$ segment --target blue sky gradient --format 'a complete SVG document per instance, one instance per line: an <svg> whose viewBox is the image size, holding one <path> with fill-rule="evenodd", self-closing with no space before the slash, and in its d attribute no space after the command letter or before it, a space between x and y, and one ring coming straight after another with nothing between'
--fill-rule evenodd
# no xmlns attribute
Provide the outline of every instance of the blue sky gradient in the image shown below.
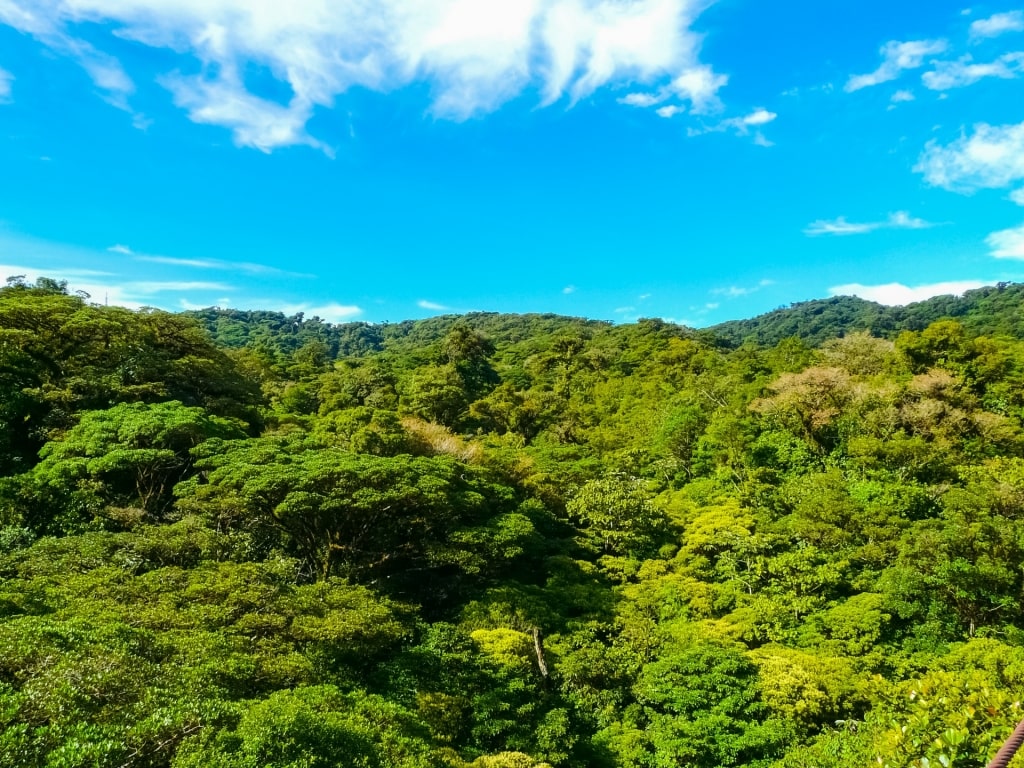
<svg viewBox="0 0 1024 768"><path fill-rule="evenodd" d="M1024 275L1024 9L1003 3L784 2L661 0L401 0L366 3L296 0L283 8L241 0L0 0L0 274L50 275L89 292L94 301L179 309L213 305L317 314L329 320L394 321L452 311L547 311L621 321L653 316L701 326L839 292L896 304Z"/></svg>

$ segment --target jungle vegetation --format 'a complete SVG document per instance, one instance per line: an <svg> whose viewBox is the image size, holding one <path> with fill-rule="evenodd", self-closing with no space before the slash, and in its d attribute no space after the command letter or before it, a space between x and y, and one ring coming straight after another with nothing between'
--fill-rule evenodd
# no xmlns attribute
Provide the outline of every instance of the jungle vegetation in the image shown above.
<svg viewBox="0 0 1024 768"><path fill-rule="evenodd" d="M1007 284L892 310L845 297L798 304L755 319L698 331L651 319L623 326L550 315L471 314L385 325L327 323L317 318L213 309L183 314L98 306L49 278L30 284L14 277L0 292L0 764L28 768L541 768L763 768L983 766L1024 713L1024 286Z"/></svg>

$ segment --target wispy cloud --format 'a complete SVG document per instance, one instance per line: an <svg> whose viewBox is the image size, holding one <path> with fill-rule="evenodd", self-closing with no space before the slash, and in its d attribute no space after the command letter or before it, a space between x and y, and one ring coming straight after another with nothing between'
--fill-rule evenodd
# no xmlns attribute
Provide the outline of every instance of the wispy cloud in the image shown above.
<svg viewBox="0 0 1024 768"><path fill-rule="evenodd" d="M241 289L229 282L215 280L161 279L138 276L140 269L132 264L138 254L125 245L114 246L103 251L94 251L35 239L8 232L0 226L0 252L21 252L31 266L14 264L0 265L0 285L3 278L12 275L24 275L26 280L35 281L41 276L68 280L70 291L85 291L92 302L136 309L146 306L154 306L170 310L213 306L276 310L292 314L303 312L310 316L316 315L331 322L344 322L362 314L363 310L359 306L337 302L320 303L291 301L277 296L240 298ZM111 252L128 258L124 261L108 257L109 271L71 266L77 264L104 264L103 256Z"/></svg>
<svg viewBox="0 0 1024 768"><path fill-rule="evenodd" d="M309 274L289 272L270 266L248 262L235 262L216 259L196 259L172 257L137 253L125 245L117 244L106 249L110 252L128 256L139 262L153 263L186 268L240 272L255 275L286 275L294 277L315 277Z"/></svg>
<svg viewBox="0 0 1024 768"><path fill-rule="evenodd" d="M134 84L119 62L113 57L97 49L89 43L72 35L65 28L74 21L81 21L83 16L70 7L57 8L49 2L26 2L22 0L1 0L0 5L0 22L34 37L55 52L75 60L88 74L104 100L110 104L133 115L136 121L141 118L131 107L128 100L135 90Z"/></svg>
<svg viewBox="0 0 1024 768"><path fill-rule="evenodd" d="M761 146L774 146L764 136L759 129L777 119L778 115L764 108L757 108L745 115L721 120L716 123L699 127L689 127L688 136L696 136L708 133L731 131L740 136L747 136L753 132L755 143Z"/></svg>
<svg viewBox="0 0 1024 768"><path fill-rule="evenodd" d="M192 281L133 281L124 284L124 289L133 295L152 296L160 293L171 292L194 291L210 291L221 292L234 290L233 286L218 282Z"/></svg>
<svg viewBox="0 0 1024 768"><path fill-rule="evenodd" d="M718 91L727 85L729 77L715 73L711 67L704 65L690 67L654 92L633 92L619 99L619 103L646 108L664 104L655 111L658 116L665 118L689 112L695 115L702 115L722 110L722 104L718 96Z"/></svg>
<svg viewBox="0 0 1024 768"><path fill-rule="evenodd" d="M922 67L929 56L940 54L947 50L949 43L945 40L922 40L904 42L892 41L885 44L880 51L883 58L882 64L872 73L850 76L844 88L846 92L853 92L897 79L905 71Z"/></svg>
<svg viewBox="0 0 1024 768"><path fill-rule="evenodd" d="M985 78L992 77L1003 79L1016 79L1024 70L1024 52L1016 52L1006 54L991 62L974 64L972 56L967 55L955 61L936 62L935 69L922 75L922 83L930 90L942 91L971 85Z"/></svg>
<svg viewBox="0 0 1024 768"><path fill-rule="evenodd" d="M575 293L578 289L573 285L568 285L561 290L564 295L569 295Z"/></svg>
<svg viewBox="0 0 1024 768"><path fill-rule="evenodd" d="M0 266L0 274L4 277L20 275L32 283L42 276L69 281L69 290L85 292L94 302L111 304L137 309L161 298L161 294L188 292L215 292L222 293L234 291L234 287L225 283L198 281L145 281L117 279L117 275L97 270L68 268L55 265L50 268L6 264Z"/></svg>
<svg viewBox="0 0 1024 768"><path fill-rule="evenodd" d="M3 264L0 268L0 278L5 279L12 276L21 275L31 282L42 276L57 280L81 278L110 277L115 273L99 270L61 267L57 265L46 267Z"/></svg>
<svg viewBox="0 0 1024 768"><path fill-rule="evenodd" d="M912 287L899 283L892 283L877 285L866 285L855 283L831 287L828 292L833 296L846 295L855 296L889 306L900 306L925 300L934 296L947 295L960 295L967 291L982 287L987 283L979 280L966 280L925 284Z"/></svg>
<svg viewBox="0 0 1024 768"><path fill-rule="evenodd" d="M913 217L907 211L898 211L891 214L883 221L869 222L851 222L842 216L832 220L818 220L813 222L804 229L804 233L809 236L833 235L842 236L865 234L879 230L888 229L924 229L935 225L922 219Z"/></svg>
<svg viewBox="0 0 1024 768"><path fill-rule="evenodd" d="M915 97L912 91L908 90L897 90L892 96L890 100L892 104L906 103L914 101Z"/></svg>
<svg viewBox="0 0 1024 768"><path fill-rule="evenodd" d="M932 185L963 193L970 193L979 189L1008 187L1024 179L1024 123L999 126L993 126L983 123L975 126L973 133L961 137L948 145L943 146L933 141L927 145L914 170L924 175L926 181Z"/></svg>
<svg viewBox="0 0 1024 768"><path fill-rule="evenodd" d="M758 108L748 114L740 117L726 119L720 122L718 128L721 129L734 129L739 133L745 135L753 128L764 126L776 120L777 114L763 108Z"/></svg>
<svg viewBox="0 0 1024 768"><path fill-rule="evenodd" d="M11 73L0 67L0 104L10 103L12 100L12 84L15 78Z"/></svg>
<svg viewBox="0 0 1024 768"><path fill-rule="evenodd" d="M987 237L985 242L992 249L991 255L997 258L1006 259L1024 259L1024 225L1017 227L994 232Z"/></svg>
<svg viewBox="0 0 1024 768"><path fill-rule="evenodd" d="M731 286L713 289L709 292L714 295L721 295L730 298L736 298L746 296L757 292L769 286L774 285L774 281L769 279L763 279L753 286Z"/></svg>
<svg viewBox="0 0 1024 768"><path fill-rule="evenodd" d="M314 275L287 271L261 264L248 262L237 262L209 259L188 259L162 256L138 255L135 260L145 262L202 269L207 269L242 272L254 275L287 275L293 277L314 277Z"/></svg>
<svg viewBox="0 0 1024 768"><path fill-rule="evenodd" d="M996 37L1009 32L1024 31L1024 11L1016 10L1003 13L998 13L988 18L975 21L970 25L969 34L972 41Z"/></svg>
<svg viewBox="0 0 1024 768"><path fill-rule="evenodd" d="M1024 206L1024 188L1014 190L1014 191L1010 193L1009 198L1010 200L1018 205Z"/></svg>
<svg viewBox="0 0 1024 768"><path fill-rule="evenodd" d="M28 282L35 282L40 276L69 281L68 290L74 292L82 292L94 302L136 309L140 308L146 304L144 297L131 294L129 289L115 282L102 279L104 275L75 275L63 268L51 269L12 264L0 264L0 277L23 276Z"/></svg>
<svg viewBox="0 0 1024 768"><path fill-rule="evenodd" d="M223 269L230 268L224 263L211 260L199 259L190 259L160 256L138 255L133 258L137 261L200 269Z"/></svg>
<svg viewBox="0 0 1024 768"><path fill-rule="evenodd" d="M491 111L525 92L534 90L541 105L564 100L571 105L609 85L637 84L661 103L673 100L698 115L719 108L718 92L727 80L700 59L701 37L691 27L708 3L704 0L543 0L480 4L463 0L378 0L374 2L297 0L286 4L241 0L1 0L0 20L38 39L58 53L77 58L104 92L128 97L133 86L117 61L72 36L83 18L116 30L116 36L197 59L202 66L189 65L159 79L194 122L220 125L230 129L237 144L268 151L283 146L304 144L330 152L325 143L309 134L306 125L317 108L331 108L336 98L355 86L386 93L414 83L427 83L433 95L432 112L437 116L459 120ZM254 66L264 68L289 87L292 96L282 104L249 91L244 73ZM640 104L646 99L626 96L627 103ZM102 46L101 35L90 39Z"/></svg>
<svg viewBox="0 0 1024 768"><path fill-rule="evenodd" d="M445 311L450 310L450 307L428 300L419 300L416 304L420 308L432 311Z"/></svg>

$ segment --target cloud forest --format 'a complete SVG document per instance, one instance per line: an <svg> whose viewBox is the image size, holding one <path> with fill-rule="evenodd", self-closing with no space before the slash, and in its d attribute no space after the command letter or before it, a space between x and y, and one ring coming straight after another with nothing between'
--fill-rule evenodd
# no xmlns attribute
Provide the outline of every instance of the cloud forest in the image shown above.
<svg viewBox="0 0 1024 768"><path fill-rule="evenodd" d="M0 300L0 764L28 768L317 768L331 766L415 768L760 768L984 766L1021 718L1024 683L1024 285L1004 284L897 308L841 297L797 304L757 318L696 331L654 319L619 325L553 315L472 314L390 324L330 324L316 317L211 309L180 314L95 305L54 279L9 279Z"/></svg>

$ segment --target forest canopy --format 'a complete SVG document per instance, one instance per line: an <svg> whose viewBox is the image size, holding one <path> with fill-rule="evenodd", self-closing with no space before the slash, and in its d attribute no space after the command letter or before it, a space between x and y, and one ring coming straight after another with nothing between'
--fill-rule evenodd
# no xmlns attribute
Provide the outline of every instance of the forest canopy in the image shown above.
<svg viewBox="0 0 1024 768"><path fill-rule="evenodd" d="M45 277L34 284L10 280L0 299L0 765L45 768L323 767L596 768L889 766L984 766L1024 713L1024 286L1009 283L895 309L843 297L800 304L757 318L697 331L651 318L623 326L551 315L470 314L383 325L217 309L178 314L95 305Z"/></svg>

